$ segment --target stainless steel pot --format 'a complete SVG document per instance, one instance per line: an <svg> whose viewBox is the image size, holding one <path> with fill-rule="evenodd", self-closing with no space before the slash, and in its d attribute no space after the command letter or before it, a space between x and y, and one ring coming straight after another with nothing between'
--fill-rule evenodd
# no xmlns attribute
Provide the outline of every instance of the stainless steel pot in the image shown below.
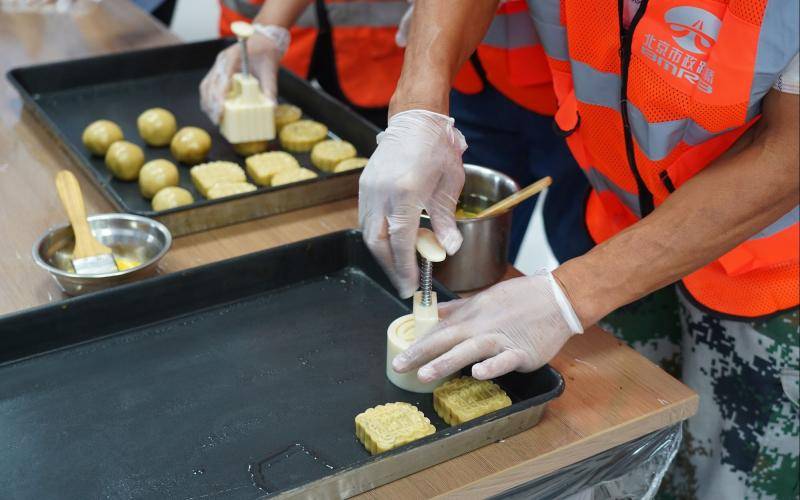
<svg viewBox="0 0 800 500"><path fill-rule="evenodd" d="M510 211L492 217L477 219L457 219L457 225L464 238L461 248L454 256L450 256L442 263L434 265L434 277L452 291L468 291L486 287L499 282L507 270L512 215ZM459 205L477 211L484 209L519 190L518 184L508 176L493 169L465 163L466 179ZM429 226L429 220L424 220L423 225Z"/></svg>

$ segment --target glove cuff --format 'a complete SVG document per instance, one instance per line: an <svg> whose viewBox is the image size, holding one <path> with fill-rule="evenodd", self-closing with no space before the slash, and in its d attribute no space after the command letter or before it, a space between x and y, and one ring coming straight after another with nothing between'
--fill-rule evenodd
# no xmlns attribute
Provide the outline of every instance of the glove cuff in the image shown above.
<svg viewBox="0 0 800 500"><path fill-rule="evenodd" d="M273 42L280 56L283 56L288 49L288 47L291 41L290 31L283 27L275 25L265 25L256 23L252 25L256 32Z"/></svg>
<svg viewBox="0 0 800 500"><path fill-rule="evenodd" d="M387 124L389 128L403 121L416 122L421 124L426 122L431 125L431 129L438 132L443 131L447 136L450 142L457 150L460 156L467 148L467 144L463 135L455 126L455 121L452 117L439 113L422 109L413 109L400 112L390 117ZM378 142L379 144L383 133L378 135Z"/></svg>
<svg viewBox="0 0 800 500"><path fill-rule="evenodd" d="M546 277L550 285L553 296L558 305L563 317L573 334L582 334L584 331L579 319L565 293L551 272L543 269L536 273Z"/></svg>

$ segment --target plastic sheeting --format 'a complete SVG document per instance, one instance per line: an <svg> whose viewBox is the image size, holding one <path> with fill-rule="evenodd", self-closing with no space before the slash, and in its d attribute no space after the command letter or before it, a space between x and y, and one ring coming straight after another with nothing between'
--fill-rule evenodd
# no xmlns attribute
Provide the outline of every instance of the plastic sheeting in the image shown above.
<svg viewBox="0 0 800 500"><path fill-rule="evenodd" d="M673 460L682 441L682 424L677 424L626 443L537 479L519 486L492 498L505 500L530 499L606 500L615 499L653 499L665 474Z"/></svg>

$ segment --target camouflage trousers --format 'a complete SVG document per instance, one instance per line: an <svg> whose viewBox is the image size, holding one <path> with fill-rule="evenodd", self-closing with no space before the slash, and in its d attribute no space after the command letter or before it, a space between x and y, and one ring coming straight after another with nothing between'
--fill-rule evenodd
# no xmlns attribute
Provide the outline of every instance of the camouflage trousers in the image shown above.
<svg viewBox="0 0 800 500"><path fill-rule="evenodd" d="M658 497L666 499L798 499L798 458L800 442L798 359L800 355L800 326L797 309L761 321L733 321L698 308L679 287L670 286L608 315L601 325L688 385L701 396L698 414L686 422L681 449L663 481Z"/></svg>

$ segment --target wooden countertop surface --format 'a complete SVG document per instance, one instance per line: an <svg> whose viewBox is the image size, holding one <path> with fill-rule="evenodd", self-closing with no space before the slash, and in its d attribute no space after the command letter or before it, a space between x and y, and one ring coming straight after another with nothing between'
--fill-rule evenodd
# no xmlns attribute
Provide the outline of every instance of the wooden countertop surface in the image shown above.
<svg viewBox="0 0 800 500"><path fill-rule="evenodd" d="M698 395L607 333L595 328L569 342L552 363L566 379L566 392L549 406L540 424L533 429L363 494L367 498L484 497L526 482L643 435L686 419L697 411ZM31 245L48 227L65 221L53 184L55 173L63 167L74 171L82 185L90 214L111 211L111 206L83 173L67 159L42 126L23 108L18 95L5 79L0 84L0 233L4 236L0 251L0 315L64 298L51 278L34 264L30 256ZM0 69L4 73L13 67L179 42L175 36L125 0L105 0L80 16L57 14L38 15L0 12ZM178 238L159 268L163 274L356 226L356 200L351 199Z"/></svg>

